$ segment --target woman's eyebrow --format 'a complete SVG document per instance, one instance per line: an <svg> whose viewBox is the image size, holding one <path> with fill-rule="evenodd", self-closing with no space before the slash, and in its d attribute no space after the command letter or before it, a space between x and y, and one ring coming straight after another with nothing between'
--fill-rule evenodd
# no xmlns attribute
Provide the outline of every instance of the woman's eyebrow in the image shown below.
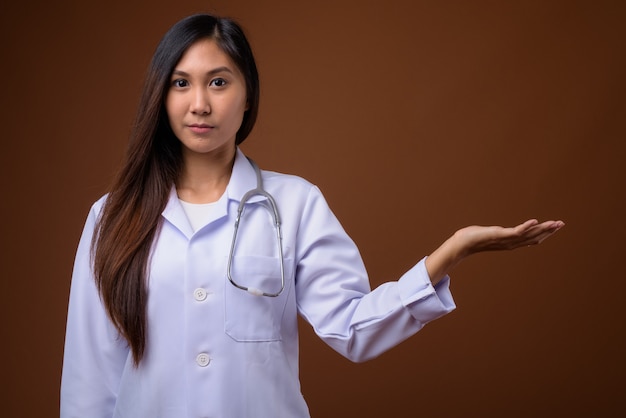
<svg viewBox="0 0 626 418"><path fill-rule="evenodd" d="M217 74L223 72L234 74L234 73L230 68L225 66L220 66L222 67L217 67L211 70L206 73L208 75L212 75ZM172 75L176 75L188 77L189 75L188 73L182 70L177 69L173 69Z"/></svg>

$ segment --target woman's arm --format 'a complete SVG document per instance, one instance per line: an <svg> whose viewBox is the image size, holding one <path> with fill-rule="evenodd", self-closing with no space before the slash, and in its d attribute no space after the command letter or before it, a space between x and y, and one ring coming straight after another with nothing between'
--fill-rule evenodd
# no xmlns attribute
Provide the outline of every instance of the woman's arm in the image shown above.
<svg viewBox="0 0 626 418"><path fill-rule="evenodd" d="M129 355L129 350L125 340L121 337L109 319L102 305L92 272L90 257L90 245L97 218L101 202L98 202L91 210L85 225L77 251L72 278L68 310L60 395L60 418L109 418L113 416L118 388L122 372Z"/></svg>
<svg viewBox="0 0 626 418"><path fill-rule="evenodd" d="M426 259L425 264L433 285L437 284L447 273L463 259L475 253L487 251L510 250L521 247L539 244L564 226L563 221L546 221L540 224L535 218L516 226L507 228L498 226L471 226L460 229L449 238Z"/></svg>

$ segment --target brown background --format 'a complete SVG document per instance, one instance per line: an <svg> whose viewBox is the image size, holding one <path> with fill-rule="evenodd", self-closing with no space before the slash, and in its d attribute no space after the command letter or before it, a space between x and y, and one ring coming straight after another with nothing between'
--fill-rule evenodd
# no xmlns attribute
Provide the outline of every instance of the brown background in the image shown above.
<svg viewBox="0 0 626 418"><path fill-rule="evenodd" d="M564 219L567 227L541 246L509 253L478 255L452 271L457 310L383 356L366 364L352 364L323 345L306 325L302 327L302 386L314 417L436 416L441 417L615 416L625 412L624 273L624 204L626 119L626 12L622 1L313 1L276 0L99 2L61 0L57 2L4 2L0 9L2 68L2 235L2 275L3 417L56 417L67 299L74 252L90 204L104 192L124 149L145 69L160 35L180 17L203 10L236 17L246 29L256 52L262 80L262 104L259 123L243 148L265 168L298 174L320 185L342 223L360 246L374 286L397 277L459 227L470 224L514 224L529 217Z"/></svg>

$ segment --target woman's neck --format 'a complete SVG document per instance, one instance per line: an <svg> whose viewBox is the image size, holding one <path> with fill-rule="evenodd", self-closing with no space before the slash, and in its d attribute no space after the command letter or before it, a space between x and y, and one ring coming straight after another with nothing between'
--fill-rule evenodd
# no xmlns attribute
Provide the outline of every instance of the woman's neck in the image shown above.
<svg viewBox="0 0 626 418"><path fill-rule="evenodd" d="M235 157L235 152L231 150L207 154L202 154L183 151L183 167L176 186L178 196L181 200L192 203L208 203L217 201L223 194L230 180Z"/></svg>

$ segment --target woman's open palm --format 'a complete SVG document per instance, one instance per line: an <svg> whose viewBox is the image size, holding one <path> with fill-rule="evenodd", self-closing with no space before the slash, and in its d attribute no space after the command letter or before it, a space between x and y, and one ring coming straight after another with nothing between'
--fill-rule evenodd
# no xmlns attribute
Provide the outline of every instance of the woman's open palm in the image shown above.
<svg viewBox="0 0 626 418"><path fill-rule="evenodd" d="M521 247L539 244L560 229L565 224L561 221L547 221L540 223L535 219L531 219L514 227L488 226L471 226L463 228L457 232L458 238L466 242L467 254L471 254L486 251L511 250Z"/></svg>

